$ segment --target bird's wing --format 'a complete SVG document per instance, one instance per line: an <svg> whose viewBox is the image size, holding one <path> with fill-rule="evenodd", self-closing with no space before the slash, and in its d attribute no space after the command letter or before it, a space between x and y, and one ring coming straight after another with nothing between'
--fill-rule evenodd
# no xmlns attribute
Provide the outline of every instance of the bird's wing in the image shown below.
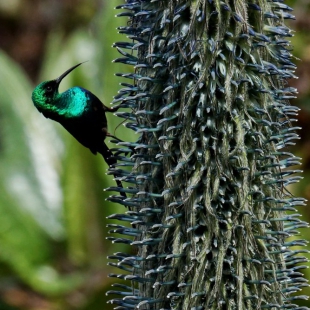
<svg viewBox="0 0 310 310"><path fill-rule="evenodd" d="M102 131L107 132L107 119L105 113L106 110L104 105L100 100L100 99L93 94L91 93L89 93L89 101L91 105L93 111L95 112L94 115L96 119L92 120L97 124L99 125Z"/></svg>

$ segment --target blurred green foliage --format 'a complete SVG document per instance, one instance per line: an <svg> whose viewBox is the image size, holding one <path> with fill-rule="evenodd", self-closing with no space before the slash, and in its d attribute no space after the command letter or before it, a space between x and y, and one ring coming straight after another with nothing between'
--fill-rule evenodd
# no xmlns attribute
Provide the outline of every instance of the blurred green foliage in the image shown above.
<svg viewBox="0 0 310 310"><path fill-rule="evenodd" d="M116 19L114 7L123 1L93 1L90 6L89 1L78 1L78 7L72 1L54 2L45 18L49 23L49 27L39 24L30 26L39 33L39 27L43 28L44 36L35 35L27 27L23 28L26 20L36 21L35 14L45 16L46 8L41 1L0 0L0 18L3 23L11 23L20 32L0 42L0 65L1 69L0 88L0 241L0 309L112 309L106 303L105 291L110 287L111 281L106 275L114 270L107 265L106 256L118 251L127 252L119 245L112 244L105 239L108 234L106 215L123 211L114 210L119 206L104 201L108 194L102 189L115 184L111 176L106 176L106 164L100 156L94 156L76 141L59 125L43 117L34 107L30 97L35 84L30 80L37 76L36 82L55 78L71 66L79 62L89 60L67 77L61 84L61 90L77 85L87 88L97 95L105 104L109 104L119 88L120 79L113 75L117 72L127 72L132 69L111 62L117 55L117 51L110 46L116 41L125 41L124 37L117 34L116 27L126 23L125 19ZM300 97L292 103L302 107L298 123L304 127L301 133L302 140L294 152L304 158L304 181L291 190L299 196L310 197L310 141L309 137L310 115L309 101L310 93L310 37L308 32L310 7L309 1L286 1L294 7L297 21L290 24L296 31L293 39L294 53L301 61L295 60L300 70L296 73L301 79L290 82L300 90ZM114 133L123 140L133 140L137 138L122 126ZM122 120L108 114L110 133ZM300 209L306 220L310 221L309 211ZM40 48L42 40L44 49ZM304 292L310 296L310 291Z"/></svg>
<svg viewBox="0 0 310 310"><path fill-rule="evenodd" d="M35 85L16 61L0 50L1 77L0 82L0 190L0 279L1 309L10 309L9 305L24 309L107 309L105 292L111 284L107 276L112 267L107 266L106 256L116 251L127 251L105 240L108 233L106 226L106 216L117 211L118 206L104 200L110 194L102 190L109 186L114 186L113 176L106 176L106 164L102 157L93 155L76 141L58 124L46 119L35 109L31 100L31 93ZM117 92L119 80L112 72L129 70L111 62L118 54L111 46L118 36L116 28L119 21L115 18L114 3L107 2L86 27L79 27L68 33L60 27L56 27L48 33L45 43L45 51L40 70L36 83L55 78L77 62L88 61L64 80L60 88L61 92L74 85L79 85L90 90L102 99L105 104L109 104ZM134 139L122 125L114 134L125 140ZM112 115L108 115L110 133L121 121Z"/></svg>

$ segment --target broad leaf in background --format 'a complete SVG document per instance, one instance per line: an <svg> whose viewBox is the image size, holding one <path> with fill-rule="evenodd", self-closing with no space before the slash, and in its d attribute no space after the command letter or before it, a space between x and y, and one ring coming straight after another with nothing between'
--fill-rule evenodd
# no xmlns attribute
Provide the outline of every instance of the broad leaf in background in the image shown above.
<svg viewBox="0 0 310 310"><path fill-rule="evenodd" d="M0 60L2 77L0 81L1 122L0 181L1 190L0 201L0 249L0 258L2 262L9 265L23 281L39 291L53 294L58 292L70 289L76 281L75 277L59 280L56 270L50 265L51 249L50 244L64 238L64 230L60 219L61 214L62 192L56 167L60 165L61 154L63 150L63 144L51 125L43 123L43 119L37 116L37 112L33 108L30 97L32 87L21 69L1 51Z"/></svg>
<svg viewBox="0 0 310 310"><path fill-rule="evenodd" d="M30 286L33 290L44 295L64 296L84 287L90 294L109 282L107 275L106 256L118 251L125 251L124 246L106 241L108 231L106 227L107 215L117 212L124 212L105 200L111 194L102 190L107 187L114 186L113 176L106 176L106 164L101 156L95 156L87 149L82 146L58 124L47 119L35 109L31 100L31 94L34 87L19 66L1 51L0 62L2 70L0 101L0 157L1 190L0 201L0 262L4 271L9 266L16 281ZM112 64L116 51L111 46L115 40L116 31L106 31L107 27L115 30L117 26L112 4L107 8L94 24L94 28L103 29L99 33L104 44L102 45L85 30L77 30L67 37L60 30L49 34L41 72L37 83L55 78L68 68L76 63L89 60L64 80L59 88L61 92L77 84L92 91L107 105L113 100L112 96L116 93L120 79L112 74L121 71L118 64ZM135 136L127 137L128 130L122 126L114 134L124 140L135 140ZM121 120L109 113L109 130L112 134ZM110 148L117 147L108 142Z"/></svg>

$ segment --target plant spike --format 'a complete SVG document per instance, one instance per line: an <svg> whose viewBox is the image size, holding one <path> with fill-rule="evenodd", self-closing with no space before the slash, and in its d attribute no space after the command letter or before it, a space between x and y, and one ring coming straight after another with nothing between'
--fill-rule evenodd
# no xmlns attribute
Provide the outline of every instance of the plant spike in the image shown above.
<svg viewBox="0 0 310 310"><path fill-rule="evenodd" d="M133 185L125 191L132 196L120 202L128 208L124 214L115 214L109 217L131 223L132 227L117 226L110 232L122 235L108 239L135 246L135 255L117 253L109 257L120 270L120 274L109 275L126 280L129 284L119 286L119 290L107 292L117 296L109 301L119 309L175 309L179 310L220 309L307 309L295 304L295 300L306 300L307 296L295 294L307 284L301 272L307 259L302 256L305 240L290 237L297 235L299 228L309 227L307 223L299 219L296 209L306 203L305 199L292 196L286 187L300 180L296 166L300 164L300 159L287 151L287 147L296 143L299 127L294 124L299 108L290 105L288 100L296 96L297 90L287 85L287 79L295 78L288 38L292 36L291 31L284 23L284 19L293 19L291 8L281 1L253 0L246 1L190 0L130 0L116 8L125 10L117 16L129 17L127 27L119 27L119 32L127 35L131 42L118 42L114 44L122 56L114 61L134 65L134 73L117 73L127 79L113 102L131 108L131 112L117 112L118 116L127 120L126 126L140 135L136 143L120 142L121 149L135 149L130 160L122 155L117 158L119 162L131 167L131 171L119 169L122 181Z"/></svg>

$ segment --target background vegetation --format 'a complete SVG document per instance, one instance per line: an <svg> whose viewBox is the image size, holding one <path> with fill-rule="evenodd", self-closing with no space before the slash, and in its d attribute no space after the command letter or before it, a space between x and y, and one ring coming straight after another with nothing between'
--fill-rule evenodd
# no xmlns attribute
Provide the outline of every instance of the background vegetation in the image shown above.
<svg viewBox="0 0 310 310"><path fill-rule="evenodd" d="M106 164L100 156L94 156L77 142L59 125L46 119L36 111L30 99L32 90L38 82L55 78L71 66L79 62L89 60L62 82L62 90L77 84L92 91L108 105L117 91L120 80L113 73L133 70L129 68L119 68L120 64L112 64L112 60L118 56L116 50L110 47L114 41L124 41L125 37L119 36L115 28L126 23L126 18L116 19L114 7L122 1L54 0L49 1L29 0L0 0L0 90L0 284L0 309L94 309L107 309L105 292L110 288L111 280L106 275L114 270L107 265L106 256L115 252L127 250L107 240L106 216L124 210L114 210L119 206L104 201L108 194L102 189L114 184L111 176L105 176ZM302 126L301 139L294 151L295 155L303 157L304 180L290 190L300 196L310 199L310 103L310 37L308 33L310 28L310 4L308 0L286 1L294 8L297 21L290 24L296 32L292 40L298 68L296 74L300 79L290 81L291 85L298 88L300 95L291 103L301 108L298 125ZM120 126L115 134L123 140L133 140L132 132ZM111 115L108 120L111 133L121 120ZM306 221L310 222L309 210L300 210ZM305 294L310 295L310 290L305 290ZM310 280L310 272L306 277Z"/></svg>

